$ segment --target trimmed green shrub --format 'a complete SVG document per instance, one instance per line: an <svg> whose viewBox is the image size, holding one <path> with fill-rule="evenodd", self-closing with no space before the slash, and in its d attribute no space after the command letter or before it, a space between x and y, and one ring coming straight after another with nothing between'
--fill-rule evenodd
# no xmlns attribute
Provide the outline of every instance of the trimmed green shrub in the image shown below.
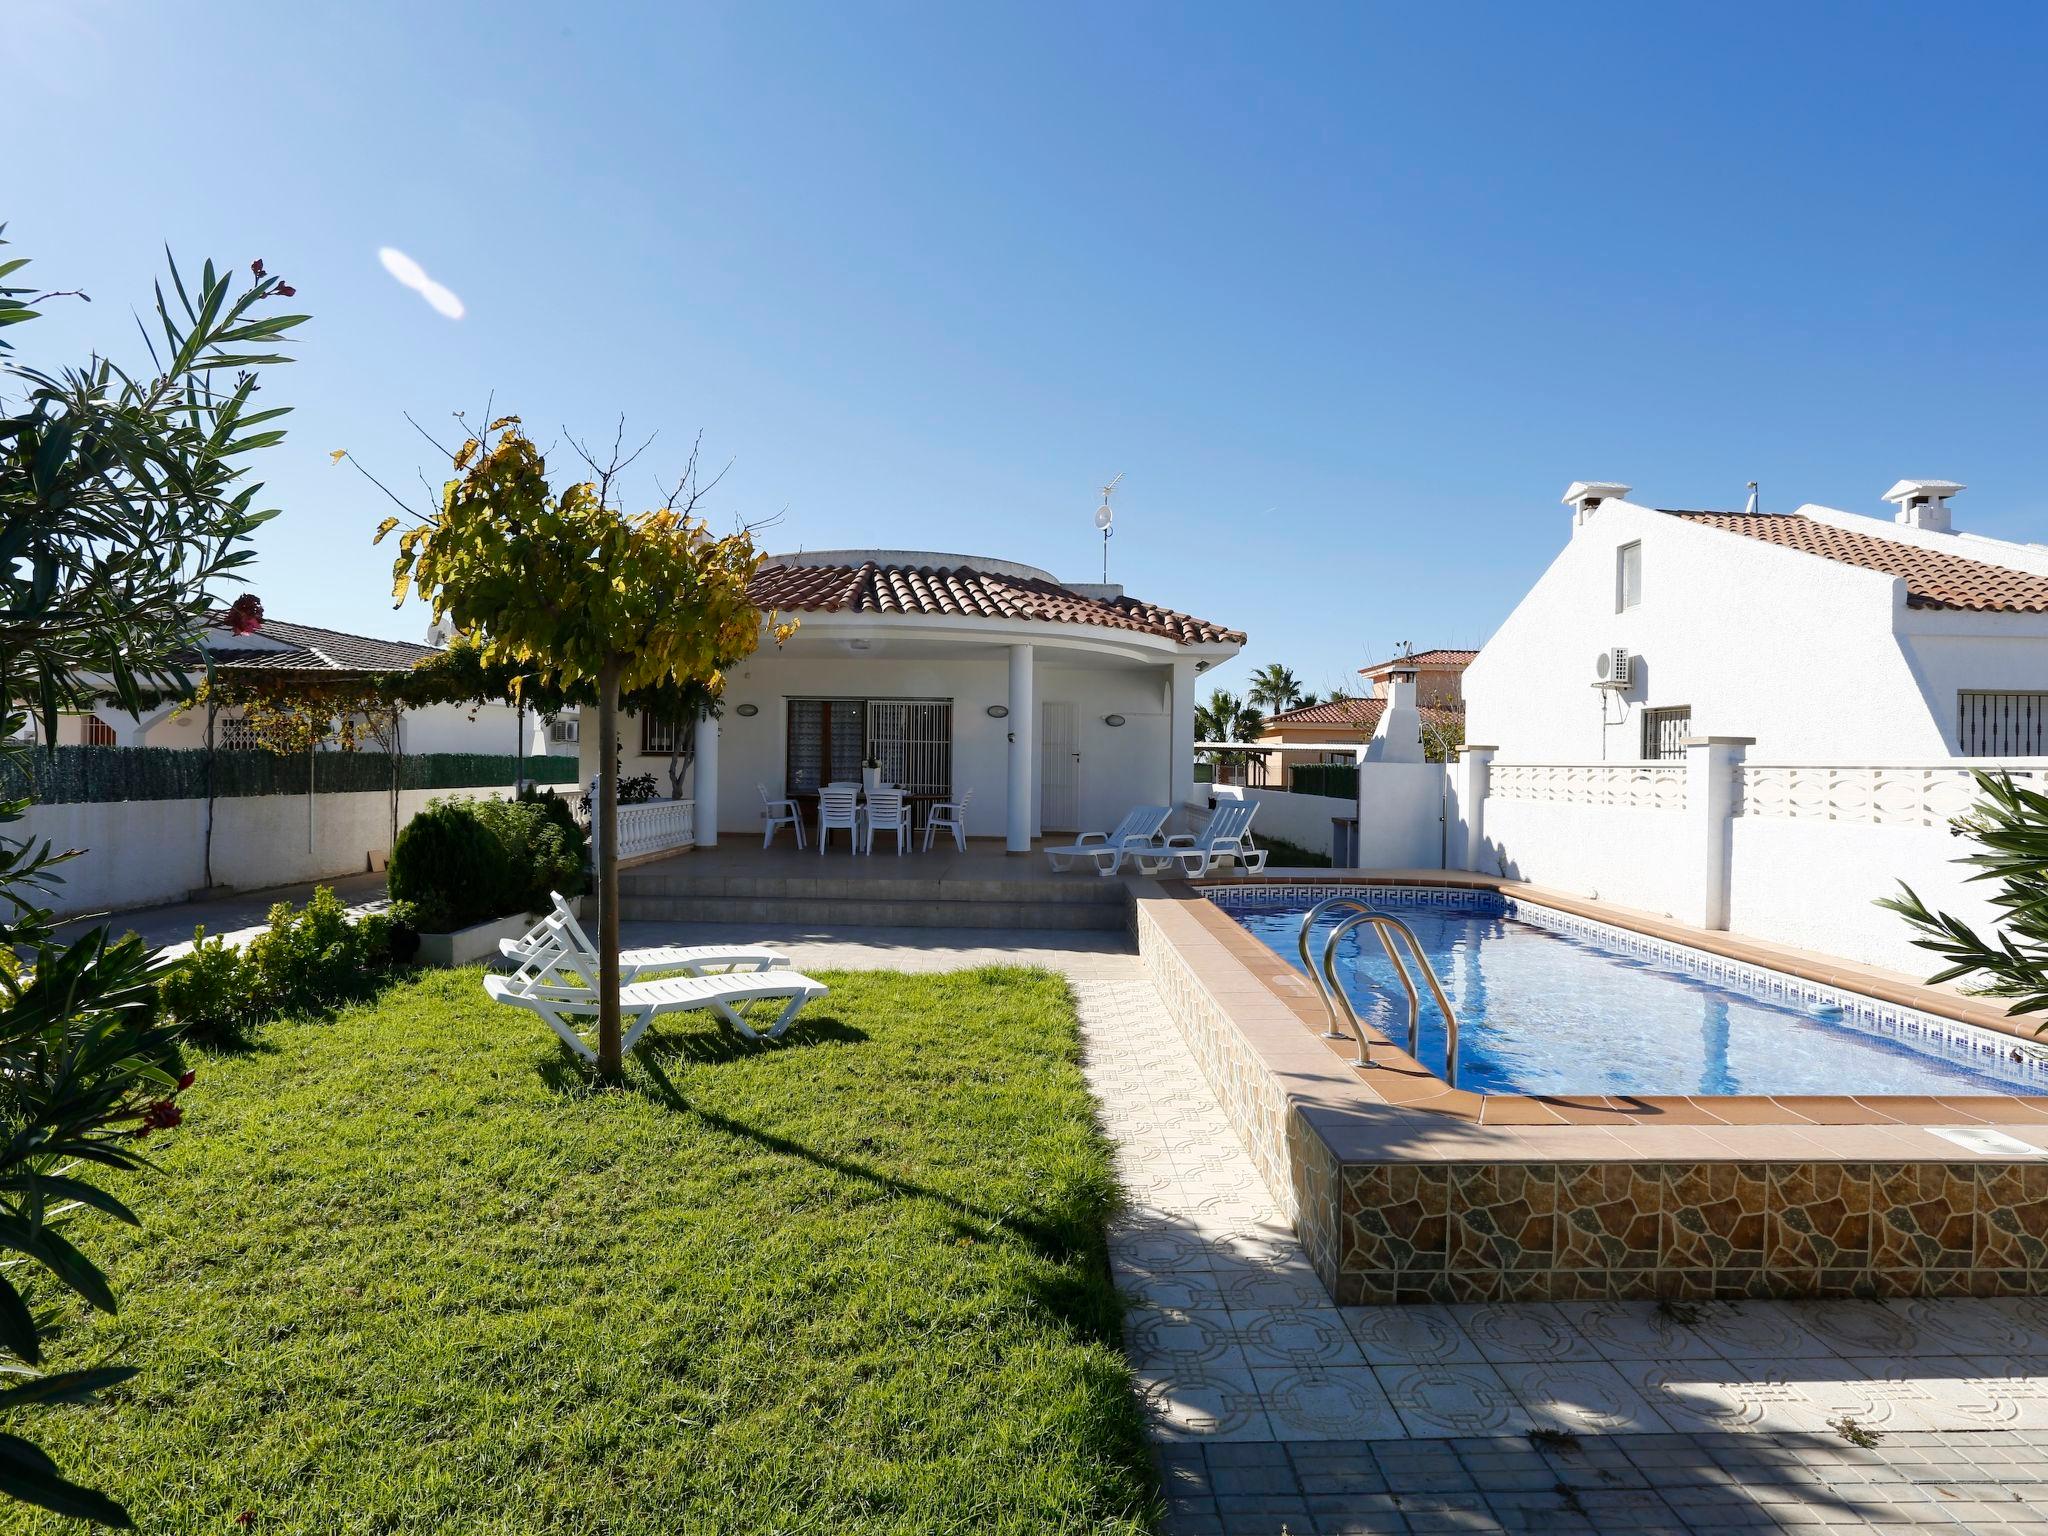
<svg viewBox="0 0 2048 1536"><path fill-rule="evenodd" d="M409 961L419 946L412 907L395 901L388 910L351 919L335 892L322 886L302 910L281 902L270 908L268 928L242 950L195 928L193 948L158 983L162 1008L195 1039L225 1044L242 1037L251 1025L282 1014L314 1011L373 993L389 967Z"/></svg>
<svg viewBox="0 0 2048 1536"><path fill-rule="evenodd" d="M423 931L446 932L506 914L508 897L515 889L515 878L504 842L475 813L473 802L435 802L416 814L399 833L389 859L388 886L392 898L413 904Z"/></svg>

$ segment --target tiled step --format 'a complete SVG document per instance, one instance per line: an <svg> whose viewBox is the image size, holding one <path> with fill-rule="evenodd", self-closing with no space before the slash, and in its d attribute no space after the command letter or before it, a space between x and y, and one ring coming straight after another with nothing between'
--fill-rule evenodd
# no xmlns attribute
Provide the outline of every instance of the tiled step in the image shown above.
<svg viewBox="0 0 2048 1536"><path fill-rule="evenodd" d="M627 921L745 923L850 927L854 926L1117 930L1128 924L1122 885L1112 886L1112 901L898 898L879 895L876 882L861 884L857 899L801 895L769 896L755 895L653 894L626 888L622 877L620 916Z"/></svg>
<svg viewBox="0 0 2048 1536"><path fill-rule="evenodd" d="M703 875L655 867L645 871L621 871L622 899L650 898L816 900L861 904L871 902L984 903L1106 907L1122 912L1128 899L1122 881L1077 876L1070 880L1019 880L894 876L852 876L821 873L818 877Z"/></svg>

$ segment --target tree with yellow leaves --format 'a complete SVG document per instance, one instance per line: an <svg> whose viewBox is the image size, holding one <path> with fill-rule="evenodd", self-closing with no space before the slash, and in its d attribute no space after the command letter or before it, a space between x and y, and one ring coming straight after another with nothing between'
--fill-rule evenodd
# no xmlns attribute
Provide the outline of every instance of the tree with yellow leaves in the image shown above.
<svg viewBox="0 0 2048 1536"><path fill-rule="evenodd" d="M439 509L399 532L393 594L402 602L410 588L480 644L483 663L510 663L545 687L567 690L593 684L597 695L600 763L617 761L619 693L697 683L716 693L727 670L753 652L766 632L780 642L795 628L757 610L746 589L762 558L746 528L715 536L696 510L715 481L699 484L695 450L674 489L654 509L627 515L614 495L619 474L638 454L600 464L578 444L592 477L554 490L543 455L521 431L518 417L505 416L470 436L452 456L455 477L445 484ZM619 996L617 784L606 771L594 810L599 848L599 1072L615 1076L622 1068ZM379 543L402 523L391 517L377 531Z"/></svg>

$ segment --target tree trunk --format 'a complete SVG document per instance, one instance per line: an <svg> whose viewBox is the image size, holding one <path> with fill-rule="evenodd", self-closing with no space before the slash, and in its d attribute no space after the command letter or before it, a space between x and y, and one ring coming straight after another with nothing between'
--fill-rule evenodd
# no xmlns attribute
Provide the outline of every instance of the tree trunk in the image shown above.
<svg viewBox="0 0 2048 1536"><path fill-rule="evenodd" d="M616 1076L622 1071L618 894L618 682L622 668L614 662L601 667L598 680L600 771L596 819L598 831L599 959L599 1016L598 1071L604 1076Z"/></svg>

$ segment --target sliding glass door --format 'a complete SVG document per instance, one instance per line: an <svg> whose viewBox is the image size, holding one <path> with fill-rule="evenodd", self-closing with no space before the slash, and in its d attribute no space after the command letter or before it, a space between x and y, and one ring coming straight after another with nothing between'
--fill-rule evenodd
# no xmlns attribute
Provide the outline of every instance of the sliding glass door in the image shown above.
<svg viewBox="0 0 2048 1536"><path fill-rule="evenodd" d="M787 701L786 795L813 798L823 784L835 782L862 782L862 764L869 755L880 760L880 781L901 788L922 804L951 796L952 701L946 700L794 698Z"/></svg>

